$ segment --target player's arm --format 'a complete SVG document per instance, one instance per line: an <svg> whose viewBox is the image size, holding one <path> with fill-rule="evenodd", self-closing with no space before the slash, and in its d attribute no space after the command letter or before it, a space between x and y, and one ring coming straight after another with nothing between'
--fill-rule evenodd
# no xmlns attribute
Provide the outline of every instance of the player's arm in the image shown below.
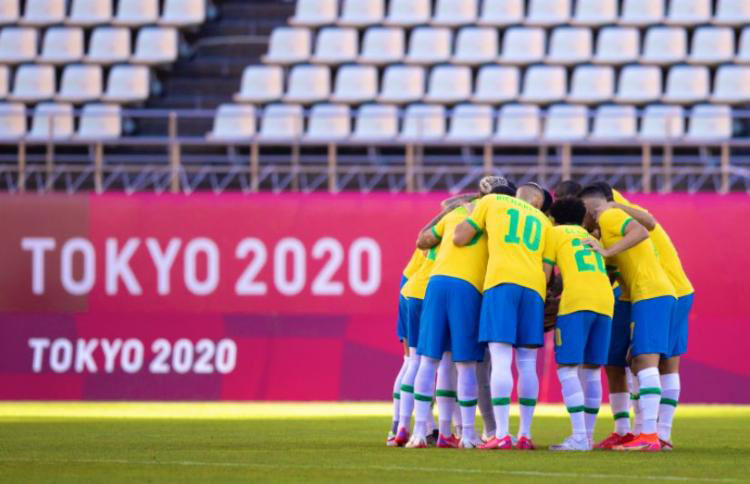
<svg viewBox="0 0 750 484"><path fill-rule="evenodd" d="M426 250L430 249L441 243L442 238L442 234L435 228L440 224L434 225L429 228L422 231L419 235L417 242L417 246L419 249Z"/></svg>
<svg viewBox="0 0 750 484"><path fill-rule="evenodd" d="M456 226L453 239L454 246L465 246L471 242L478 233L483 232L487 211L487 198L485 197L476 203L470 215L467 219Z"/></svg>
<svg viewBox="0 0 750 484"><path fill-rule="evenodd" d="M654 217L650 214L643 210L638 209L627 205L616 203L615 202L614 206L622 210L638 222L649 231L655 230L656 225L656 221Z"/></svg>
<svg viewBox="0 0 750 484"><path fill-rule="evenodd" d="M583 241L583 244L588 246L606 258L615 256L626 250L627 250L647 239L649 235L647 229L636 220L630 217L625 223L623 230L623 236L619 241L608 248L604 248L597 240L590 238Z"/></svg>
<svg viewBox="0 0 750 484"><path fill-rule="evenodd" d="M451 210L457 208L463 204L470 202L479 197L479 194L475 193L470 193L468 194L462 194L451 197L442 201L441 206L445 209Z"/></svg>

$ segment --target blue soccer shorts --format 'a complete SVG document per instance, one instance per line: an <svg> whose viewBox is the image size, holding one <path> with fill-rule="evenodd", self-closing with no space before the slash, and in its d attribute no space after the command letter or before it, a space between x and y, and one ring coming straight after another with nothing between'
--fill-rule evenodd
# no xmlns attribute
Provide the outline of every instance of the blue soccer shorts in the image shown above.
<svg viewBox="0 0 750 484"><path fill-rule="evenodd" d="M676 299L671 295L641 300L631 304L631 353L633 357L644 354L659 354L663 356L667 356L669 337L669 331Z"/></svg>
<svg viewBox="0 0 750 484"><path fill-rule="evenodd" d="M480 319L479 342L497 342L526 347L541 347L544 343L544 302L541 296L534 290L511 283L505 283L493 287L484 292L482 302Z"/></svg>
<svg viewBox="0 0 750 484"><path fill-rule="evenodd" d="M670 326L667 352L665 356L669 358L682 355L687 352L688 340L688 325L689 315L693 304L694 296L692 293L678 298L674 306L673 313Z"/></svg>
<svg viewBox="0 0 750 484"><path fill-rule="evenodd" d="M396 332L398 338L401 342L406 338L407 334L407 319L408 315L407 302L406 298L399 293L398 314ZM402 275L400 286L402 289L408 279Z"/></svg>
<svg viewBox="0 0 750 484"><path fill-rule="evenodd" d="M406 322L406 336L409 347L416 348L418 345L421 313L422 313L423 300L415 298L406 298L407 321Z"/></svg>
<svg viewBox="0 0 750 484"><path fill-rule="evenodd" d="M612 320L609 316L590 311L579 311L557 317L555 332L555 355L557 364L576 365L582 364L601 365L606 363L609 349Z"/></svg>
<svg viewBox="0 0 750 484"><path fill-rule="evenodd" d="M631 302L627 301L622 301L615 299L614 312L611 327L611 331L608 355L606 364L610 366L627 367L628 365L626 359L627 353L630 343Z"/></svg>

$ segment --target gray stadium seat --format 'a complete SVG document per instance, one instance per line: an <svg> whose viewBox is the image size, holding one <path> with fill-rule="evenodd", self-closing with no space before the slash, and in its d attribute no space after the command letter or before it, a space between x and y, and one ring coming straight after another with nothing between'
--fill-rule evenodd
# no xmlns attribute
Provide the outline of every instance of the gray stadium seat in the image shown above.
<svg viewBox="0 0 750 484"><path fill-rule="evenodd" d="M158 0L119 0L117 3L117 9L113 24L115 25L131 27L138 27L146 25L154 24L158 21L159 15L159 4Z"/></svg>
<svg viewBox="0 0 750 484"><path fill-rule="evenodd" d="M68 102L76 104L97 100L102 96L103 76L102 68L97 65L78 65L73 64L65 66L63 72L59 91L54 99L59 102Z"/></svg>
<svg viewBox="0 0 750 484"><path fill-rule="evenodd" d="M295 65L290 71L286 93L283 99L285 102L307 104L327 100L330 95L331 87L330 74L330 70L327 66L313 65Z"/></svg>
<svg viewBox="0 0 750 484"><path fill-rule="evenodd" d="M661 98L662 78L661 69L656 66L629 65L622 69L619 76L617 92L614 100L619 103L634 104L639 104L656 101Z"/></svg>
<svg viewBox="0 0 750 484"><path fill-rule="evenodd" d="M567 81L566 68L559 66L532 66L526 70L524 78L522 92L520 98L522 102L528 103L543 104L557 102L563 100L567 94Z"/></svg>
<svg viewBox="0 0 750 484"><path fill-rule="evenodd" d="M97 27L93 32L89 44L89 48L88 55L83 58L85 62L95 63L105 65L127 62L130 58L131 54L131 32L129 28L123 27Z"/></svg>
<svg viewBox="0 0 750 484"><path fill-rule="evenodd" d="M478 0L437 0L435 12L432 19L432 25L455 27L462 25L476 24L478 13Z"/></svg>
<svg viewBox="0 0 750 484"><path fill-rule="evenodd" d="M214 120L212 129L207 135L207 139L217 141L243 141L248 142L256 133L256 121L255 106L246 104L223 104L218 107Z"/></svg>
<svg viewBox="0 0 750 484"><path fill-rule="evenodd" d="M673 139L682 137L684 133L684 127L683 108L678 106L650 105L646 107L641 122L640 137L646 139L660 140L665 138L669 139Z"/></svg>
<svg viewBox="0 0 750 484"><path fill-rule="evenodd" d="M311 62L331 65L335 65L355 61L359 53L358 44L358 34L356 29L352 28L342 28L328 27L320 30L317 34L315 52L311 60Z"/></svg>
<svg viewBox="0 0 750 484"><path fill-rule="evenodd" d="M750 3L746 0L717 0L716 12L713 21L714 24L732 26L738 27L745 24L750 24Z"/></svg>
<svg viewBox="0 0 750 484"><path fill-rule="evenodd" d="M522 23L524 18L524 0L483 0L480 17L478 21L478 25L502 27Z"/></svg>
<svg viewBox="0 0 750 484"><path fill-rule="evenodd" d="M289 21L290 25L317 27L318 26L334 24L338 17L338 4L337 0L297 0L295 14Z"/></svg>
<svg viewBox="0 0 750 484"><path fill-rule="evenodd" d="M131 62L137 64L155 65L172 63L176 61L178 57L178 33L175 28L167 27L144 27L138 32L134 54L131 58Z"/></svg>
<svg viewBox="0 0 750 484"><path fill-rule="evenodd" d="M327 142L344 140L350 136L351 130L351 116L349 106L333 104L319 104L312 107L307 130L304 139L309 142L319 142L323 143Z"/></svg>
<svg viewBox="0 0 750 484"><path fill-rule="evenodd" d="M691 53L688 59L689 63L713 65L732 61L735 53L734 36L734 32L731 28L725 27L699 27L693 32Z"/></svg>
<svg viewBox="0 0 750 484"><path fill-rule="evenodd" d="M681 66L673 66L668 73L665 93L662 99L664 103L685 104L691 104L702 101L707 100L710 93L710 78L709 69L704 66Z"/></svg>
<svg viewBox="0 0 750 484"><path fill-rule="evenodd" d="M149 97L150 91L150 73L148 67L144 66L128 65L116 65L110 71L108 76L107 89L102 97L102 101L122 104L137 103L143 102Z"/></svg>
<svg viewBox="0 0 750 484"><path fill-rule="evenodd" d="M477 65L496 61L498 56L499 44L499 38L497 29L490 27L463 27L457 34L455 53L451 59L451 63L458 64Z"/></svg>
<svg viewBox="0 0 750 484"><path fill-rule="evenodd" d="M27 124L27 117L25 112L26 108L23 103L0 103L0 140L17 140L26 136Z"/></svg>
<svg viewBox="0 0 750 484"><path fill-rule="evenodd" d="M570 65L582 63L590 61L592 54L592 33L590 29L586 27L558 27L553 30L550 41L549 53L546 58L547 63L555 64Z"/></svg>
<svg viewBox="0 0 750 484"><path fill-rule="evenodd" d="M661 23L664 18L664 0L622 0L620 19L620 23L625 25L642 27Z"/></svg>
<svg viewBox="0 0 750 484"><path fill-rule="evenodd" d="M392 65L387 67L384 72L380 95L378 97L378 101L387 103L402 104L421 100L424 94L425 76L424 69L419 66Z"/></svg>
<svg viewBox="0 0 750 484"><path fill-rule="evenodd" d="M36 102L51 99L55 94L56 90L55 71L54 67L47 65L34 65L28 64L20 66L16 71L13 85L13 89L9 99L11 100L25 102Z"/></svg>
<svg viewBox="0 0 750 484"><path fill-rule="evenodd" d="M505 31L503 39L502 53L499 59L501 63L508 64L523 65L541 62L545 56L545 31L541 28L513 27Z"/></svg>
<svg viewBox="0 0 750 484"><path fill-rule="evenodd" d="M69 14L65 21L66 25L85 27L90 27L103 24L108 24L112 21L113 15L113 9L112 11L113 2L109 1L95 0L72 0Z"/></svg>
<svg viewBox="0 0 750 484"><path fill-rule="evenodd" d="M684 61L687 56L687 34L686 30L680 27L650 27L645 36L643 54L641 57L641 63L665 65Z"/></svg>
<svg viewBox="0 0 750 484"><path fill-rule="evenodd" d="M565 24L569 22L571 15L571 0L528 0L528 10L525 22L528 25L540 26L547 27L557 25Z"/></svg>
<svg viewBox="0 0 750 484"><path fill-rule="evenodd" d="M397 137L399 125L397 107L390 105L369 104L361 107L358 111L353 134L351 139L362 142L388 141Z"/></svg>
<svg viewBox="0 0 750 484"><path fill-rule="evenodd" d="M423 100L429 103L452 104L463 101L468 100L472 92L472 72L470 67L466 66L441 65L433 68L430 75L428 85L428 91Z"/></svg>
<svg viewBox="0 0 750 484"><path fill-rule="evenodd" d="M445 138L446 141L457 142L455 143L478 141L488 139L492 136L494 123L493 110L490 106L482 105L462 104L455 107L451 117L449 130Z"/></svg>
<svg viewBox="0 0 750 484"><path fill-rule="evenodd" d="M37 55L37 48L38 36L36 28L20 27L4 27L0 33L0 62L7 64L14 64L32 61L36 59Z"/></svg>
<svg viewBox="0 0 750 484"><path fill-rule="evenodd" d="M712 16L711 8L712 0L670 0L666 23L674 25L690 26L709 22Z"/></svg>
<svg viewBox="0 0 750 484"><path fill-rule="evenodd" d="M475 89L471 101L477 103L481 103L498 104L516 100L519 94L520 78L520 73L518 68L513 66L487 65L480 68L477 76Z"/></svg>
<svg viewBox="0 0 750 484"><path fill-rule="evenodd" d="M389 0L388 14L384 22L386 25L399 26L413 26L421 24L429 23L431 16L431 0Z"/></svg>
<svg viewBox="0 0 750 484"><path fill-rule="evenodd" d="M538 105L507 104L503 106L500 111L497 128L493 137L499 141L521 141L526 142L540 137L541 133L540 111Z"/></svg>
<svg viewBox="0 0 750 484"><path fill-rule="evenodd" d="M579 65L575 67L572 78L570 93L567 98L567 102L582 104L596 104L609 101L614 97L615 76L614 69L608 66Z"/></svg>
<svg viewBox="0 0 750 484"><path fill-rule="evenodd" d="M596 54L593 59L593 62L601 64L619 65L637 61L640 55L640 37L638 29L631 27L604 27L599 31L597 42Z"/></svg>
<svg viewBox="0 0 750 484"><path fill-rule="evenodd" d="M694 106L691 111L686 139L700 141L729 139L732 135L732 109L728 106L706 104Z"/></svg>
<svg viewBox="0 0 750 484"><path fill-rule="evenodd" d="M588 115L586 106L574 105L554 105L549 108L544 126L543 138L552 141L574 141L584 139L588 134Z"/></svg>
<svg viewBox="0 0 750 484"><path fill-rule="evenodd" d="M439 140L445 136L446 130L445 110L444 106L440 105L412 104L406 108L402 129L399 138L402 141L434 141Z"/></svg>
<svg viewBox="0 0 750 484"><path fill-rule="evenodd" d="M413 64L430 65L448 61L450 59L452 51L452 34L450 28L440 27L419 27L412 30L409 45L409 50L404 62Z"/></svg>
<svg viewBox="0 0 750 484"><path fill-rule="evenodd" d="M23 16L18 23L23 25L34 26L44 26L62 23L65 18L66 0L26 0Z"/></svg>
<svg viewBox="0 0 750 484"><path fill-rule="evenodd" d="M385 15L385 0L343 0L342 13L337 23L342 26L348 26L361 28L382 23Z"/></svg>
<svg viewBox="0 0 750 484"><path fill-rule="evenodd" d="M259 139L268 142L287 142L290 140L300 138L303 132L303 109L301 105L279 104L273 104L266 107L263 111Z"/></svg>
<svg viewBox="0 0 750 484"><path fill-rule="evenodd" d="M713 94L710 99L712 103L737 104L741 104L750 103L750 66L732 65L719 66L715 76Z"/></svg>
<svg viewBox="0 0 750 484"><path fill-rule="evenodd" d="M158 22L159 25L172 27L183 28L196 26L205 22L206 18L206 0L165 0L163 13Z"/></svg>
<svg viewBox="0 0 750 484"><path fill-rule="evenodd" d="M45 141L49 139L58 140L63 140L71 138L74 133L74 127L73 108L72 104L62 103L42 103L37 105L34 110L31 128L25 138L30 141Z"/></svg>
<svg viewBox="0 0 750 484"><path fill-rule="evenodd" d="M6 25L15 24L19 21L20 17L20 0L5 0L2 2L0 2L0 25Z"/></svg>
<svg viewBox="0 0 750 484"><path fill-rule="evenodd" d="M82 59L84 55L84 34L82 28L74 27L54 27L47 29L44 38L41 53L38 58L39 62L54 64L65 64L78 61Z"/></svg>
<svg viewBox="0 0 750 484"><path fill-rule="evenodd" d="M618 0L576 0L575 13L571 23L575 25L590 26L598 26L616 23L618 16Z"/></svg>
<svg viewBox="0 0 750 484"><path fill-rule="evenodd" d="M382 65L394 63L402 61L404 57L405 43L405 35L403 30L399 28L385 27L373 27L366 30L364 35L362 51L360 56L357 62L367 64Z"/></svg>
<svg viewBox="0 0 750 484"><path fill-rule="evenodd" d="M83 107L79 122L78 130L73 138L80 141L96 141L119 138L122 134L121 106L114 104L100 104L88 104Z"/></svg>
<svg viewBox="0 0 750 484"><path fill-rule="evenodd" d="M347 65L339 68L337 72L334 89L331 99L333 102L354 104L372 101L378 96L378 72L375 66Z"/></svg>
<svg viewBox="0 0 750 484"><path fill-rule="evenodd" d="M300 27L278 27L273 30L270 40L268 53L261 58L264 63L288 65L307 61L310 56L312 40L310 30Z"/></svg>
<svg viewBox="0 0 750 484"><path fill-rule="evenodd" d="M242 77L240 91L234 96L234 100L238 102L251 103L265 103L279 100L283 95L284 86L283 69L279 66L252 65L245 68Z"/></svg>
<svg viewBox="0 0 750 484"><path fill-rule="evenodd" d="M592 131L590 135L592 139L628 139L637 137L637 123L636 110L634 106L624 106L606 105L598 107L594 118Z"/></svg>

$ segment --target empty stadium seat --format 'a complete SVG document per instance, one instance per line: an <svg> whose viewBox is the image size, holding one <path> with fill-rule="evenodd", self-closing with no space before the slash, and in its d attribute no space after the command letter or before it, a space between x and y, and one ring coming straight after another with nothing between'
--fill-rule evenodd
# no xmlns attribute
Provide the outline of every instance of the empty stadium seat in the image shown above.
<svg viewBox="0 0 750 484"><path fill-rule="evenodd" d="M335 23L338 16L338 10L337 0L297 0L295 12L294 16L288 20L291 25L308 26L318 26L331 24Z"/></svg>
<svg viewBox="0 0 750 484"><path fill-rule="evenodd" d="M550 103L563 100L567 94L566 83L566 71L564 67L558 66L532 66L526 70L524 78L522 92L520 98L521 102L526 102L539 104Z"/></svg>
<svg viewBox="0 0 750 484"><path fill-rule="evenodd" d="M425 102L447 104L451 104L466 100L471 96L472 90L472 72L470 67L462 66L442 65L432 69L429 79L427 93L424 99Z"/></svg>
<svg viewBox="0 0 750 484"><path fill-rule="evenodd" d="M65 13L66 0L26 0L23 17L18 22L24 25L35 26L43 26L62 23L65 18L66 12Z"/></svg>
<svg viewBox="0 0 750 484"><path fill-rule="evenodd" d="M473 95L470 100L477 103L482 103L497 104L515 100L519 96L520 74L518 68L511 66L488 65L481 67L477 75L475 90Z"/></svg>
<svg viewBox="0 0 750 484"><path fill-rule="evenodd" d="M316 38L316 42L315 53L311 60L312 62L333 65L354 61L358 55L358 32L353 28L325 28L320 30Z"/></svg>
<svg viewBox="0 0 750 484"><path fill-rule="evenodd" d="M367 30L364 35L363 46L361 54L358 60L361 63L381 65L393 63L402 61L404 57L405 43L405 35L403 30L399 28L390 28L374 27Z"/></svg>
<svg viewBox="0 0 750 484"><path fill-rule="evenodd" d="M268 53L262 57L262 62L276 64L287 65L306 61L310 58L311 44L311 31L305 28L281 27L274 29L271 35L270 40Z"/></svg>
<svg viewBox="0 0 750 484"><path fill-rule="evenodd" d="M55 64L64 64L82 60L84 53L84 38L83 29L75 27L68 28L64 27L54 27L47 30L44 37L41 53L37 60L41 62Z"/></svg>
<svg viewBox="0 0 750 484"><path fill-rule="evenodd" d="M10 70L8 66L4 65L0 65L0 99L4 99L9 93L10 85L11 85L10 80Z"/></svg>
<svg viewBox="0 0 750 484"><path fill-rule="evenodd" d="M98 104L88 104L83 107L79 121L79 125L78 130L73 138L80 141L94 141L119 138L122 134L121 106L114 104Z"/></svg>
<svg viewBox="0 0 750 484"><path fill-rule="evenodd" d="M431 18L431 0L389 0L388 14L384 22L386 25L401 26L412 26L429 22Z"/></svg>
<svg viewBox="0 0 750 484"><path fill-rule="evenodd" d="M710 87L709 71L707 67L701 66L680 66L673 66L668 73L665 93L662 99L665 103L690 104L708 99Z"/></svg>
<svg viewBox="0 0 750 484"><path fill-rule="evenodd" d="M583 104L595 104L608 101L612 99L614 95L615 77L614 68L607 66L600 66L582 65L576 67L573 73L570 93L567 98L568 102Z"/></svg>
<svg viewBox="0 0 750 484"><path fill-rule="evenodd" d="M640 37L638 29L631 27L605 27L600 30L598 35L596 53L592 62L603 64L619 65L637 61L640 55Z"/></svg>
<svg viewBox="0 0 750 484"><path fill-rule="evenodd" d="M420 27L413 30L410 37L408 53L405 59L407 63L430 65L450 60L452 48L452 35L450 29L441 27L436 28L428 27Z"/></svg>
<svg viewBox="0 0 750 484"><path fill-rule="evenodd" d="M498 56L499 37L497 29L489 27L467 27L460 29L457 35L455 53L451 60L452 63L461 64L476 65L495 61Z"/></svg>
<svg viewBox="0 0 750 484"><path fill-rule="evenodd" d="M437 0L435 13L432 19L432 24L434 25L454 27L463 25L476 23L478 12L478 0Z"/></svg>
<svg viewBox="0 0 750 484"><path fill-rule="evenodd" d="M540 112L538 105L531 105L509 104L502 107L499 114L497 128L493 138L502 141L527 141L539 138L541 133Z"/></svg>
<svg viewBox="0 0 750 484"><path fill-rule="evenodd" d="M348 138L351 132L351 126L350 109L347 105L325 104L320 104L312 107L308 123L308 127L304 139L308 141L319 142L342 140Z"/></svg>
<svg viewBox="0 0 750 484"><path fill-rule="evenodd" d="M654 66L648 66L633 65L625 67L620 73L617 91L615 100L620 103L632 103L637 104L650 102L658 100L661 96L662 79L661 68Z"/></svg>
<svg viewBox="0 0 750 484"><path fill-rule="evenodd" d="M676 25L683 25L685 26L706 23L711 19L711 8L712 0L670 0L666 23Z"/></svg>
<svg viewBox="0 0 750 484"><path fill-rule="evenodd" d="M644 43L644 50L640 62L652 64L670 64L684 61L686 59L687 47L687 34L686 30L680 27L652 27L646 32Z"/></svg>
<svg viewBox="0 0 750 484"><path fill-rule="evenodd" d="M287 102L306 104L326 100L330 94L330 70L327 66L309 65L297 65L292 68L290 72L286 93L283 99Z"/></svg>
<svg viewBox="0 0 750 484"><path fill-rule="evenodd" d="M730 138L732 134L732 117L731 108L727 106L717 105L697 105L692 108L689 121L688 130L686 134L686 139L703 141L708 140L718 140Z"/></svg>
<svg viewBox="0 0 750 484"><path fill-rule="evenodd" d="M577 105L554 105L549 108L545 122L543 135L545 139L559 141L572 141L584 139L588 133L588 116L586 107Z"/></svg>
<svg viewBox="0 0 750 484"><path fill-rule="evenodd" d="M176 29L168 27L144 27L138 32L134 54L131 58L131 62L138 64L156 65L172 63L176 61L178 56L178 33Z"/></svg>
<svg viewBox="0 0 750 484"><path fill-rule="evenodd" d="M712 22L718 25L738 26L750 23L750 3L745 0L718 0L715 15Z"/></svg>
<svg viewBox="0 0 750 484"><path fill-rule="evenodd" d="M406 108L402 129L399 139L403 141L428 141L439 140L445 136L446 129L445 110L444 106L440 105L413 104Z"/></svg>
<svg viewBox="0 0 750 484"><path fill-rule="evenodd" d="M26 134L27 126L27 117L25 113L26 108L24 104L20 103L0 103L0 139L5 140L14 140L22 138Z"/></svg>
<svg viewBox="0 0 750 484"><path fill-rule="evenodd" d="M575 25L594 26L616 23L618 16L618 0L576 0L575 13L571 23Z"/></svg>
<svg viewBox="0 0 750 484"><path fill-rule="evenodd" d="M730 62L734 57L734 33L732 29L727 27L698 27L693 34L691 52L687 62L699 64L717 64L725 62Z"/></svg>
<svg viewBox="0 0 750 484"><path fill-rule="evenodd" d="M544 59L545 53L545 30L541 28L514 27L505 31L500 62L507 64L513 64L522 65L540 62Z"/></svg>
<svg viewBox="0 0 750 484"><path fill-rule="evenodd" d="M342 26L363 27L382 23L385 15L385 0L343 0L342 13L337 23Z"/></svg>
<svg viewBox="0 0 750 484"><path fill-rule="evenodd" d="M331 97L331 101L352 104L356 104L374 100L377 96L378 92L378 72L376 67L372 66L348 65L343 66L338 69L333 93Z"/></svg>
<svg viewBox="0 0 750 484"><path fill-rule="evenodd" d="M51 99L54 95L56 91L55 71L54 67L47 65L29 65L21 65L16 71L13 85L13 89L9 99L24 102L36 102Z"/></svg>
<svg viewBox="0 0 750 484"><path fill-rule="evenodd" d="M88 55L84 57L84 61L94 63L106 65L118 63L127 62L131 55L131 33L130 29L123 27L98 27L93 32L89 44L89 48Z"/></svg>
<svg viewBox="0 0 750 484"><path fill-rule="evenodd" d="M207 135L208 140L223 141L249 141L256 133L256 119L255 108L253 105L241 104L222 104L217 109L213 124L213 128Z"/></svg>
<svg viewBox="0 0 750 484"><path fill-rule="evenodd" d="M592 34L590 29L586 27L558 27L553 31L551 36L549 54L546 59L546 62L556 64L570 65L590 61L592 54Z"/></svg>
<svg viewBox="0 0 750 484"><path fill-rule="evenodd" d="M36 106L33 115L31 128L26 137L27 140L34 141L44 141L49 139L58 140L63 140L68 139L73 135L74 129L73 108L72 104L60 103L41 103Z"/></svg>
<svg viewBox="0 0 750 484"><path fill-rule="evenodd" d="M298 138L303 134L303 109L301 105L279 104L274 104L266 107L263 112L259 137L262 141L287 141Z"/></svg>
<svg viewBox="0 0 750 484"><path fill-rule="evenodd" d="M61 80L59 92L55 97L56 101L78 104L99 99L102 95L103 77L102 68L97 65L69 65L64 68Z"/></svg>
<svg viewBox="0 0 750 484"><path fill-rule="evenodd" d="M387 141L395 138L398 134L398 116L397 107L390 105L369 104L361 107L358 111L354 131L352 135L352 140L363 141Z"/></svg>
<svg viewBox="0 0 750 484"><path fill-rule="evenodd" d="M113 24L122 26L133 27L137 27L145 25L154 24L158 21L159 15L159 0L119 0L117 3L117 9Z"/></svg>
<svg viewBox="0 0 750 484"><path fill-rule="evenodd" d="M445 138L446 141L459 142L466 142L477 141L487 139L492 136L494 123L493 110L490 106L480 105L463 104L455 107L451 117L449 130Z"/></svg>
<svg viewBox="0 0 750 484"><path fill-rule="evenodd" d="M102 98L103 101L123 104L144 102L149 96L150 92L150 70L145 66L123 65L116 65L110 71L108 77L107 88Z"/></svg>
<svg viewBox="0 0 750 484"><path fill-rule="evenodd" d="M283 70L280 66L251 65L244 69L241 83L240 92L235 94L234 100L238 102L257 103L265 103L279 100L282 96L284 87Z"/></svg>
<svg viewBox="0 0 750 484"><path fill-rule="evenodd" d="M206 0L165 0L164 9L162 15L158 21L159 25L182 28L200 25L206 21Z"/></svg>
<svg viewBox="0 0 750 484"><path fill-rule="evenodd" d="M16 24L20 18L20 0L6 0L0 3L0 25Z"/></svg>
<svg viewBox="0 0 750 484"><path fill-rule="evenodd" d="M407 103L420 100L424 94L425 75L423 67L415 66L392 65L386 68L383 78L381 92L380 96L378 96L378 101L389 103Z"/></svg>
<svg viewBox="0 0 750 484"><path fill-rule="evenodd" d="M683 137L684 129L683 108L678 106L650 105L646 107L641 122L640 137L647 139L670 139Z"/></svg>
<svg viewBox="0 0 750 484"><path fill-rule="evenodd" d="M550 26L568 23L571 13L571 0L528 0L528 10L525 22L528 25L549 27Z"/></svg>
<svg viewBox="0 0 750 484"><path fill-rule="evenodd" d="M620 106L607 105L598 107L593 122L593 127L590 137L593 139L627 139L636 137L637 133L637 125L636 110L634 106Z"/></svg>
<svg viewBox="0 0 750 484"><path fill-rule="evenodd" d="M524 0L483 0L482 5L481 14L478 23L479 25L492 26L496 26L500 27L509 25L520 24L524 18Z"/></svg>
<svg viewBox="0 0 750 484"><path fill-rule="evenodd" d="M661 23L664 18L664 0L622 0L620 19L620 23L624 25L639 26L644 26Z"/></svg>
<svg viewBox="0 0 750 484"><path fill-rule="evenodd" d="M750 103L750 66L727 65L719 67L715 75L713 95L711 97L711 102L719 103L736 104Z"/></svg>
<svg viewBox="0 0 750 484"><path fill-rule="evenodd" d="M108 0L72 0L70 8L70 12L64 23L74 26L89 27L102 24L107 24L111 22L113 14L112 6L113 2Z"/></svg>
<svg viewBox="0 0 750 484"><path fill-rule="evenodd" d="M37 55L37 46L38 38L36 29L23 27L4 27L0 33L0 62L8 64L13 64L33 61Z"/></svg>
<svg viewBox="0 0 750 484"><path fill-rule="evenodd" d="M742 31L739 42L738 50L737 54L735 58L735 62L740 63L750 63L750 27L745 27Z"/></svg>

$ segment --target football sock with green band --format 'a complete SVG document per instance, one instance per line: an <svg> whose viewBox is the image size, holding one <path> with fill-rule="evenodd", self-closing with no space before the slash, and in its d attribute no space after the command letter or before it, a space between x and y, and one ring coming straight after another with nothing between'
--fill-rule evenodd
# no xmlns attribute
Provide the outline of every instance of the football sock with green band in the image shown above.
<svg viewBox="0 0 750 484"><path fill-rule="evenodd" d="M488 352L485 352L486 357L483 361L478 363L476 371L477 375L478 397L478 405L484 424L484 429L485 435L490 436L495 434L496 426L491 399L490 388L490 368Z"/></svg>
<svg viewBox="0 0 750 484"><path fill-rule="evenodd" d="M615 432L621 435L625 435L631 431L630 424L630 414L629 410L630 404L630 394L626 392L622 392L618 393L610 393L609 396L610 404L614 419L615 427Z"/></svg>
<svg viewBox="0 0 750 484"><path fill-rule="evenodd" d="M679 399L680 391L680 377L678 373L662 374L660 378L662 389L659 411L658 424L658 434L661 439L667 441L671 441L671 434L674 416Z"/></svg>
<svg viewBox="0 0 750 484"><path fill-rule="evenodd" d="M400 412L400 393L401 381L406 370L408 366L408 358L404 356L403 362L398 373L394 382L393 393L393 417L392 432L396 433L398 429L399 416Z"/></svg>
<svg viewBox="0 0 750 484"><path fill-rule="evenodd" d="M461 416L462 438L472 441L477 440L475 423L478 398L478 389L477 380L476 363L470 362L456 362L458 382L457 380L458 404Z"/></svg>
<svg viewBox="0 0 750 484"><path fill-rule="evenodd" d="M642 424L641 431L645 434L652 434L657 432L657 422L661 397L661 386L659 372L656 367L651 367L639 371L637 376L639 385L639 404L642 416Z"/></svg>
<svg viewBox="0 0 750 484"><path fill-rule="evenodd" d="M537 349L533 348L516 348L516 366L518 374L518 392L520 407L520 423L518 436L531 438L531 426L539 391L539 383L536 365Z"/></svg>
<svg viewBox="0 0 750 484"><path fill-rule="evenodd" d="M513 346L503 343L489 343L489 348L491 360L491 369L490 382L493 410L496 427L495 435L499 438L505 437L509 432L509 421L510 397L513 386L513 377L511 369L511 365L513 353Z"/></svg>
<svg viewBox="0 0 750 484"><path fill-rule="evenodd" d="M563 366L558 368L557 373L560 382L563 399L569 413L571 422L573 435L580 438L586 436L586 424L584 410L584 394L582 386L578 376L578 368L570 366Z"/></svg>
<svg viewBox="0 0 750 484"><path fill-rule="evenodd" d="M581 370L582 376L582 382L584 394L584 399L585 413L584 417L586 422L586 432L589 438L593 438L597 416L601 405L602 395L601 368L591 369L584 368Z"/></svg>
<svg viewBox="0 0 750 484"><path fill-rule="evenodd" d="M642 428L643 416L641 411L639 390L640 386L639 380L632 372L630 368L626 368L626 377L631 394L630 395L630 404L632 407L634 416L633 419L633 434L638 435L642 432Z"/></svg>
<svg viewBox="0 0 750 484"><path fill-rule="evenodd" d="M414 391L413 395L415 414L414 435L422 438L426 437L428 424L428 419L432 419L431 412L431 407L435 390L435 378L437 361L423 356L419 361L419 366L414 383Z"/></svg>
<svg viewBox="0 0 750 484"><path fill-rule="evenodd" d="M451 435L451 426L456 403L456 399L457 395L456 390L456 371L450 353L445 352L440 360L437 372L437 380L436 403L438 410L438 424L440 433L446 436Z"/></svg>
<svg viewBox="0 0 750 484"><path fill-rule="evenodd" d="M401 379L400 396L399 421L398 428L410 428L411 417L414 409L414 384L419 365L419 358L414 347L409 347L409 355L407 359L407 367Z"/></svg>

